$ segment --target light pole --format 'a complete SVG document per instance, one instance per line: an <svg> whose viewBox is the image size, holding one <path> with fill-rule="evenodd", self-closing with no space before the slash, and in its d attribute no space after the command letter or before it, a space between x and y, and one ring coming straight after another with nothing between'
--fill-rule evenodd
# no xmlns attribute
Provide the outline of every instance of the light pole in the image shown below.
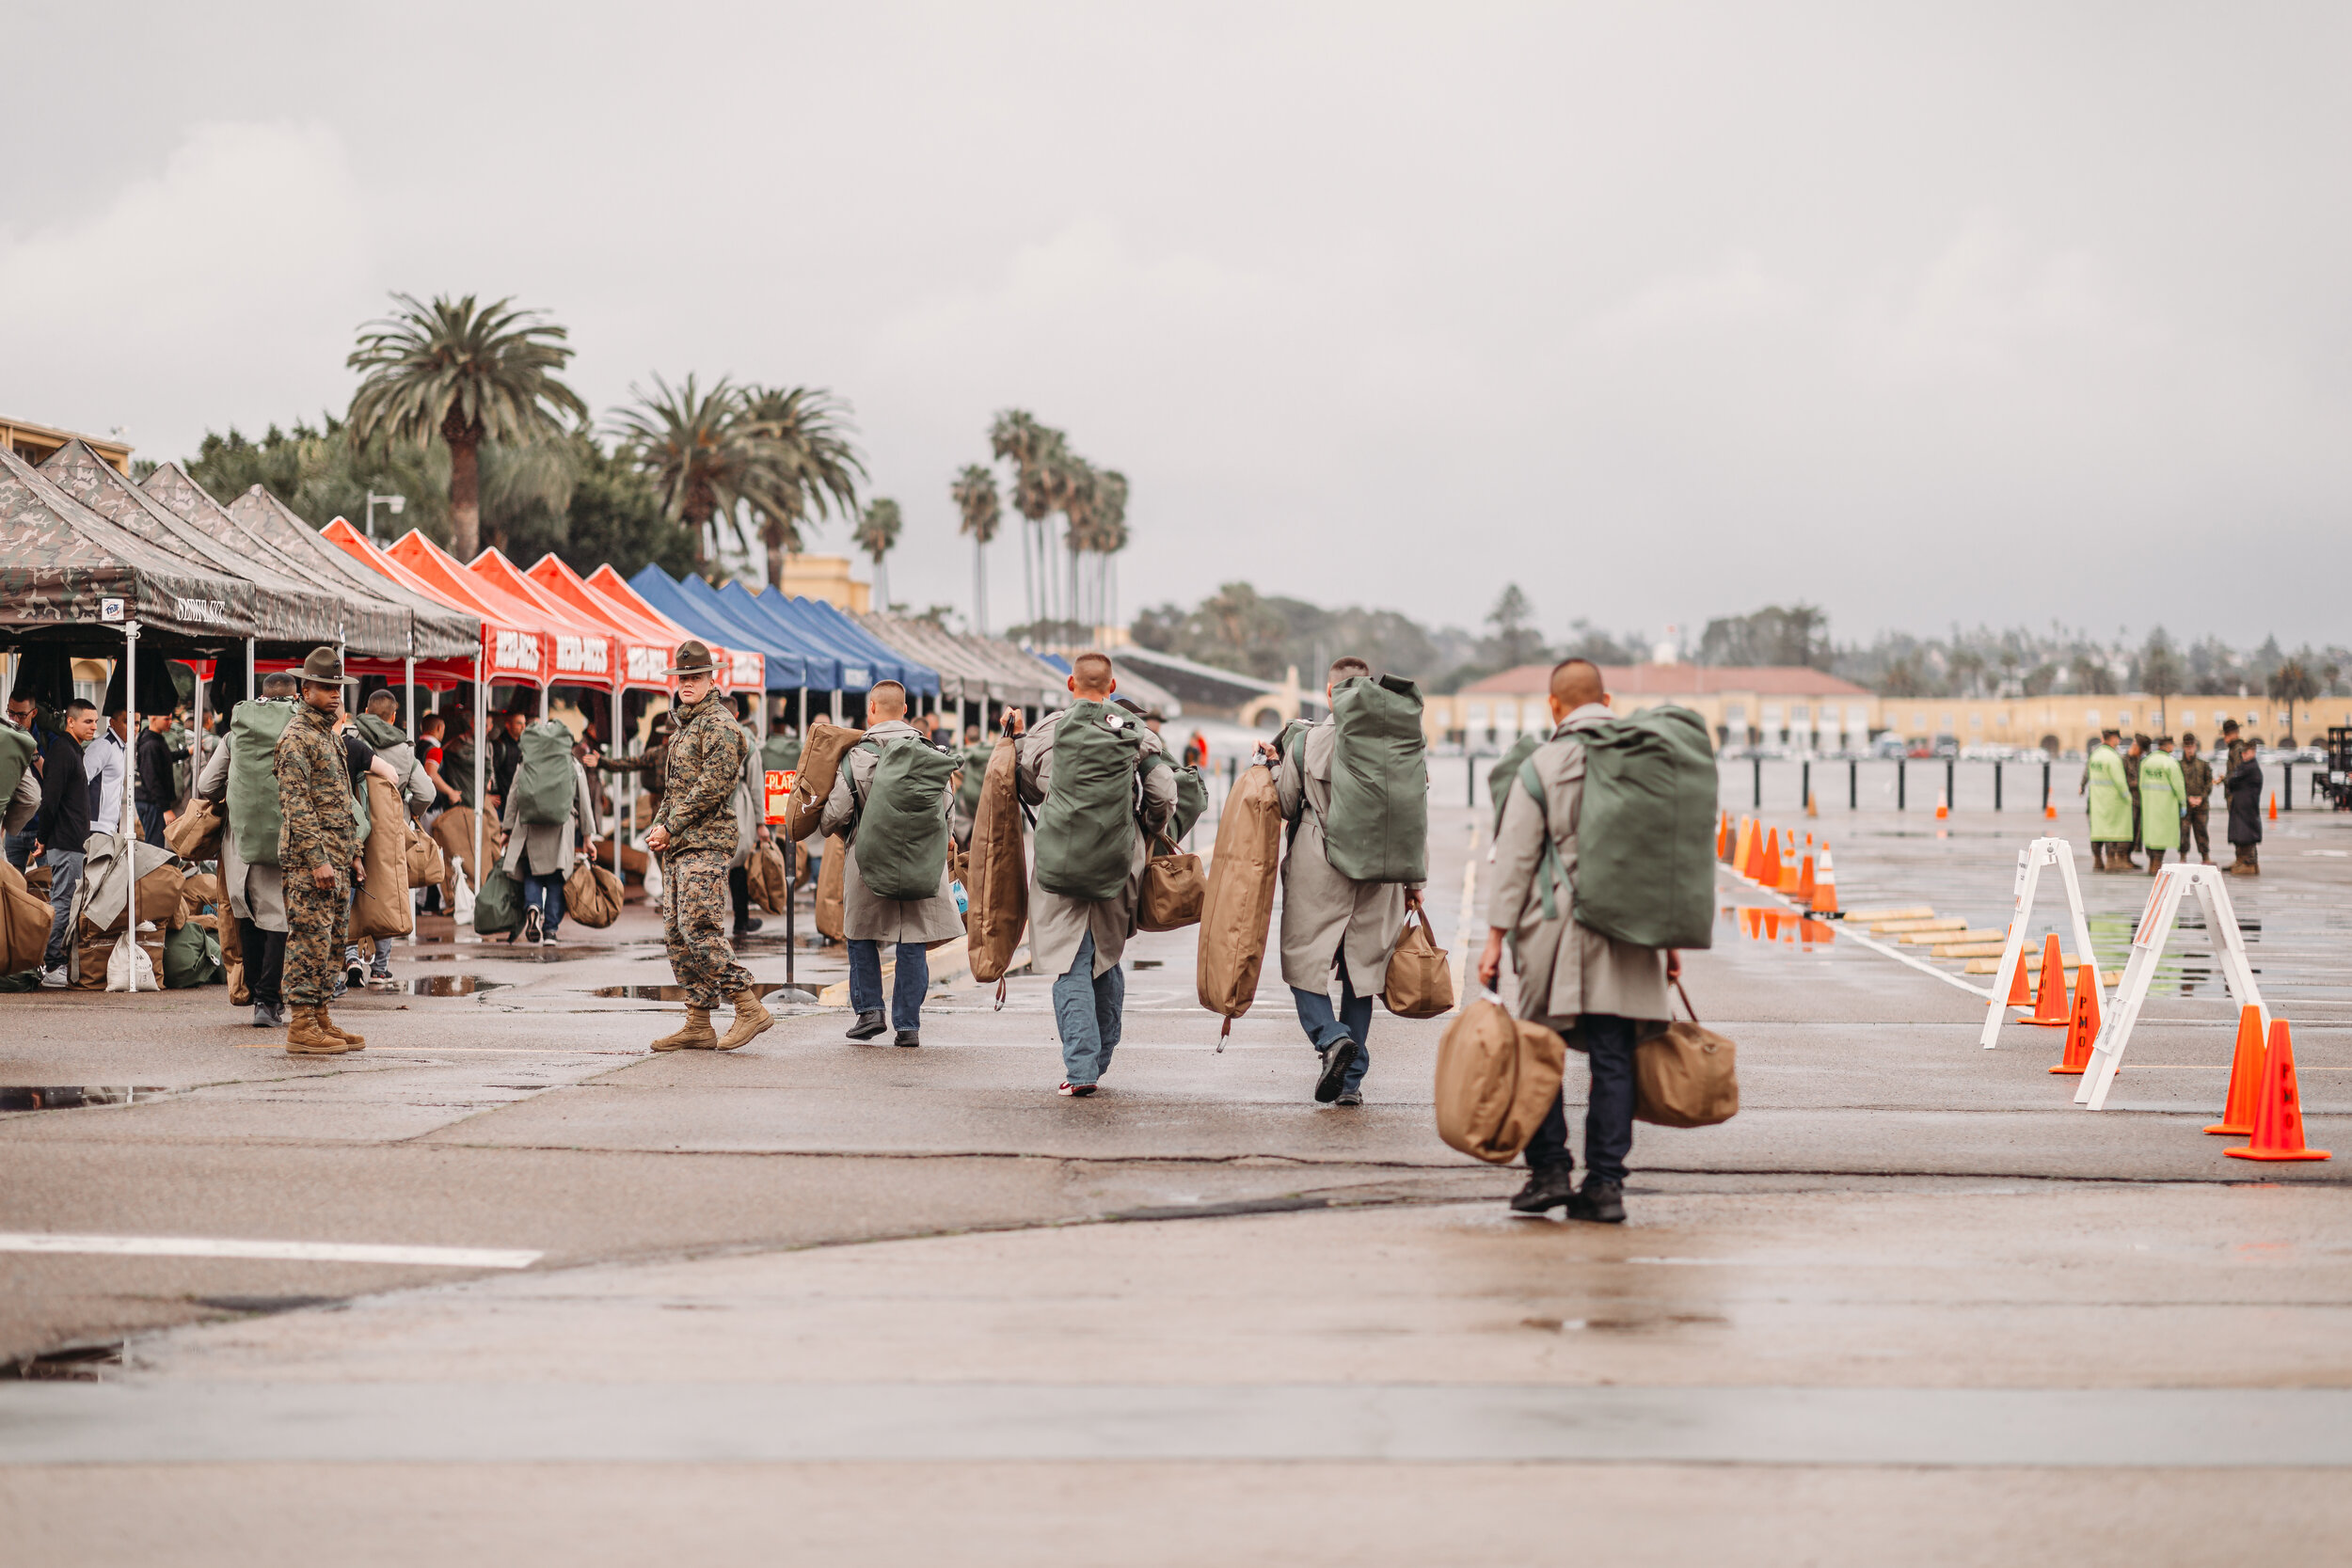
<svg viewBox="0 0 2352 1568"><path fill-rule="evenodd" d="M375 542L373 519L375 507L381 502L395 518L405 510L405 498L398 495L378 496L371 491L366 496L365 503L366 533L371 545Z"/></svg>

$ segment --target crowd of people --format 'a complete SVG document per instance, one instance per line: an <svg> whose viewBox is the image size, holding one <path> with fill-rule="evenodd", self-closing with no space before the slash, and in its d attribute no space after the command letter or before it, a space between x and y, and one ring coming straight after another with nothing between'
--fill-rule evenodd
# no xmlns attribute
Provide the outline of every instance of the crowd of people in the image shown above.
<svg viewBox="0 0 2352 1568"><path fill-rule="evenodd" d="M2107 728L2088 751L2081 784L2090 818L2093 870L2130 873L2143 869L2134 855L2144 853L2149 876L2161 870L2168 851L2185 864L2192 850L2204 863L2213 863L2210 816L2217 782L2227 802L2226 838L2234 852L2227 875L2259 876L2259 846L2263 836L2263 773L2256 743L2241 737L2236 720L2222 725L2223 762L2219 772L2200 753L2198 736L2185 733L2177 746L2172 735L2123 736L2118 729Z"/></svg>

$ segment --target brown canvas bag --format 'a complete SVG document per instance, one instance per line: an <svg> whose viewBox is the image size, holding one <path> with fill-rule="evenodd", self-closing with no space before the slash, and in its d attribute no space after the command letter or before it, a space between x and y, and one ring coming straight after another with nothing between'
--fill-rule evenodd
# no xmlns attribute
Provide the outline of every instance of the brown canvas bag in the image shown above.
<svg viewBox="0 0 2352 1568"><path fill-rule="evenodd" d="M372 774L366 778L372 829L361 849L364 877L353 884L347 942L408 935L413 928L414 913L408 880L408 819L396 784Z"/></svg>
<svg viewBox="0 0 2352 1568"><path fill-rule="evenodd" d="M41 968L53 916L52 905L30 890L22 873L4 860L0 860L0 973L12 974Z"/></svg>
<svg viewBox="0 0 2352 1568"><path fill-rule="evenodd" d="M241 925L225 898L217 905L218 918L215 930L220 942L229 999L231 1006L243 1006L251 1005L252 998L245 978L245 967L242 961L242 935Z"/></svg>
<svg viewBox="0 0 2352 1568"><path fill-rule="evenodd" d="M177 816L165 832L166 846L176 855L192 862L218 859L223 821L218 807L209 800L199 800Z"/></svg>
<svg viewBox="0 0 2352 1568"><path fill-rule="evenodd" d="M983 775L969 847L963 859L961 879L967 895L965 920L973 980L979 985L1002 980L1027 925L1028 879L1025 830L1017 784L1017 742L1001 735L995 741Z"/></svg>
<svg viewBox="0 0 2352 1568"><path fill-rule="evenodd" d="M472 807L453 806L441 813L430 830L430 835L442 853L444 866L443 888L445 911L455 910L455 872L462 869L469 886L478 892L481 886L480 871L474 861L473 841L476 816ZM488 852L496 854L494 836L485 846Z"/></svg>
<svg viewBox="0 0 2352 1568"><path fill-rule="evenodd" d="M819 721L812 721L803 752L795 785L787 800L783 832L796 842L818 832L823 806L834 786L842 757L864 737L865 731Z"/></svg>
<svg viewBox="0 0 2352 1568"><path fill-rule="evenodd" d="M747 886L751 898L771 914L785 914L790 888L789 871L782 850L773 842L757 845L747 865Z"/></svg>
<svg viewBox="0 0 2352 1568"><path fill-rule="evenodd" d="M620 911L623 898L622 883L606 865L582 857L576 858L574 869L564 882L565 915L586 927L599 929L611 927Z"/></svg>
<svg viewBox="0 0 2352 1568"><path fill-rule="evenodd" d="M826 840L816 899L815 919L819 934L833 941L844 940L846 931L844 901L846 846L838 836L829 835Z"/></svg>
<svg viewBox="0 0 2352 1568"><path fill-rule="evenodd" d="M1264 958L1279 871L1284 821L1274 774L1268 767L1254 764L1244 769L1224 806L1210 863L1200 921L1196 992L1201 1006L1228 1020L1218 1037L1220 1050L1232 1020L1247 1013L1254 1000Z"/></svg>
<svg viewBox="0 0 2352 1568"><path fill-rule="evenodd" d="M406 877L408 888L414 889L437 885L447 880L446 860L439 847L428 832L411 823L408 831L406 848Z"/></svg>
<svg viewBox="0 0 2352 1568"><path fill-rule="evenodd" d="M1700 1025L1678 979L1675 989L1691 1019L1670 1022L1663 1031L1639 1042L1636 1053L1636 1119L1668 1127L1688 1128L1719 1124L1731 1118L1739 1110L1735 1042Z"/></svg>
<svg viewBox="0 0 2352 1568"><path fill-rule="evenodd" d="M1382 1000L1393 1016L1415 1019L1435 1018L1452 1009L1455 1001L1448 951L1437 946L1426 910L1417 904L1409 913L1396 945L1389 957Z"/></svg>
<svg viewBox="0 0 2352 1568"><path fill-rule="evenodd" d="M1182 851L1163 834L1158 844L1163 852L1148 858L1141 880L1136 916L1137 929L1154 932L1176 930L1200 922L1206 895L1207 881L1200 856Z"/></svg>
<svg viewBox="0 0 2352 1568"><path fill-rule="evenodd" d="M205 905L223 907L226 903L217 874L191 871L186 874L182 883L181 895L183 924L201 918Z"/></svg>
<svg viewBox="0 0 2352 1568"><path fill-rule="evenodd" d="M1434 1083L1439 1137L1452 1148L1489 1163L1507 1164L1521 1152L1561 1092L1567 1048L1562 1037L1544 1025L1514 1018L1492 990L1472 1001L1442 1035Z"/></svg>

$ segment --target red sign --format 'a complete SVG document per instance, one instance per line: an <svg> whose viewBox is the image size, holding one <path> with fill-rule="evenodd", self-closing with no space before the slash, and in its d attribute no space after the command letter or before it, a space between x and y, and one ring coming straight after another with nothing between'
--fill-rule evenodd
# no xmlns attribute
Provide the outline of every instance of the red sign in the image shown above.
<svg viewBox="0 0 2352 1568"><path fill-rule="evenodd" d="M765 820L770 825L781 825L785 820L788 800L798 778L798 770L766 770L765 776L766 812Z"/></svg>

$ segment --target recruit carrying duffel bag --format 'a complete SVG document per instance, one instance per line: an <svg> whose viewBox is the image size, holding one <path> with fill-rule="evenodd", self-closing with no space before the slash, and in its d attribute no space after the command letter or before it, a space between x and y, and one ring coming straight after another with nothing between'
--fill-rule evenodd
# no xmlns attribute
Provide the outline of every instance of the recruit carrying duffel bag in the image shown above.
<svg viewBox="0 0 2352 1568"><path fill-rule="evenodd" d="M973 830L962 873L968 906L965 916L972 974L976 983L986 984L1002 979L1018 946L1026 923L1028 883L1025 831L1017 781L1017 742L1008 736L996 739L982 773L982 785L973 812Z"/></svg>
<svg viewBox="0 0 2352 1568"><path fill-rule="evenodd" d="M955 754L910 736L884 743L866 741L862 748L876 753L876 761L862 798L856 800L855 843L860 877L875 897L895 901L931 898L942 891L950 843L949 824L944 808L947 783L959 765ZM854 770L850 787L856 792Z"/></svg>
<svg viewBox="0 0 2352 1568"><path fill-rule="evenodd" d="M525 825L560 826L572 818L577 798L573 755L574 737L568 728L554 720L544 720L526 726L520 739L521 760L509 785L515 797L518 821Z"/></svg>
<svg viewBox="0 0 2352 1568"><path fill-rule="evenodd" d="M1255 997L1264 957L1279 864L1284 823L1277 784L1271 768L1256 762L1244 769L1225 804L1209 868L1200 918L1197 958L1197 996L1202 1006L1228 1020L1219 1035L1220 1048L1232 1020L1247 1014Z"/></svg>
<svg viewBox="0 0 2352 1568"><path fill-rule="evenodd" d="M1561 1036L1544 1025L1515 1018L1490 990L1470 1003L1441 1037L1435 1077L1435 1105L1439 1137L1452 1148L1495 1164L1507 1164L1522 1151L1558 1097L1565 1073L1566 1046Z"/></svg>
<svg viewBox="0 0 2352 1568"><path fill-rule="evenodd" d="M1326 828L1326 856L1332 867L1354 881L1418 883L1426 879L1428 780L1422 696L1412 680L1385 673L1378 677L1354 676L1337 683L1332 694L1334 737L1330 779L1330 807Z"/></svg>
<svg viewBox="0 0 2352 1568"><path fill-rule="evenodd" d="M230 752L227 795L229 831L234 834L237 856L245 864L277 866L279 863L279 839L283 822L275 767L275 750L295 710L294 699L256 699L241 702L231 710L229 741Z"/></svg>
<svg viewBox="0 0 2352 1568"><path fill-rule="evenodd" d="M823 806L834 786L842 757L864 737L864 731L821 721L813 721L802 754L799 771L785 812L784 832L795 841L808 838L819 831Z"/></svg>
<svg viewBox="0 0 2352 1568"><path fill-rule="evenodd" d="M1036 825L1037 882L1047 890L1084 901L1098 902L1116 897L1123 891L1132 868L1136 831L1135 784L1138 762L1152 732L1129 712L1096 699L1075 702L1057 720L1049 788Z"/></svg>
<svg viewBox="0 0 2352 1568"><path fill-rule="evenodd" d="M1665 704L1571 733L1584 742L1585 776L1577 826L1578 853L1573 890L1577 923L1611 938L1645 947L1707 948L1716 925L1714 841L1719 784L1713 749L1703 718L1689 708Z"/></svg>
<svg viewBox="0 0 2352 1568"><path fill-rule="evenodd" d="M410 826L396 785L372 773L364 781L370 800L371 827L361 847L365 876L353 884L346 937L348 942L410 935L414 926L414 904L409 893L408 848Z"/></svg>

